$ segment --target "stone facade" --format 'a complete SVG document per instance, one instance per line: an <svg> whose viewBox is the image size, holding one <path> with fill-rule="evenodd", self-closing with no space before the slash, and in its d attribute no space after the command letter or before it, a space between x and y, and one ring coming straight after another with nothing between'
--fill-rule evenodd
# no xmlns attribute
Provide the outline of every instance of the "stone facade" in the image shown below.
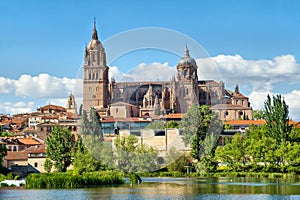
<svg viewBox="0 0 300 200"><path fill-rule="evenodd" d="M106 64L106 58L105 51L101 43L98 39L96 24L94 24L92 39L86 48L85 55L83 91L83 108L88 112L91 107L95 107L101 116L125 117L136 117L136 108L139 112L139 117L158 116L165 115L171 113L186 113L193 103L198 103L201 105L207 105L212 106L212 109L217 112L222 120L227 120L241 118L241 119L252 118L252 109L247 97L239 93L238 86L235 92L226 89L223 82L217 82L213 80L198 80L198 67L195 60L190 56L189 49L186 47L183 57L179 61L177 67L177 73L175 77L172 77L170 81L144 82L116 82L113 78L109 83L108 76L109 67ZM132 106L123 106L120 110L123 114L116 112L117 107L121 102ZM134 112L123 111L126 109L134 109Z"/></svg>

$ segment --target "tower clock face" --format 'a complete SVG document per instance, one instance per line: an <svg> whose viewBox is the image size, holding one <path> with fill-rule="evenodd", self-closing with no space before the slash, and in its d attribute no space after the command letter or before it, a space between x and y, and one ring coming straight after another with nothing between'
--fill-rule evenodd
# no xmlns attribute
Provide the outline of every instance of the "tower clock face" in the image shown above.
<svg viewBox="0 0 300 200"><path fill-rule="evenodd" d="M92 95L92 98L96 98L96 95Z"/></svg>

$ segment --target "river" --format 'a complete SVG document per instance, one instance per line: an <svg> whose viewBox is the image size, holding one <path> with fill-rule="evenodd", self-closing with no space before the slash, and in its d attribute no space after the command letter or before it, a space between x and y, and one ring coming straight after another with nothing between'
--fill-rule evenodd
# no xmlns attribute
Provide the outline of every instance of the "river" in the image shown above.
<svg viewBox="0 0 300 200"><path fill-rule="evenodd" d="M285 181L278 179L250 178L143 178L143 184L131 186L129 183L117 186L105 186L92 188L72 189L44 189L40 190L32 189L0 189L0 199L22 199L26 200L35 199L51 199L56 200L73 199L77 200L82 199L226 199L235 199L240 200L249 199L253 199L257 200L262 199L300 199L300 181Z"/></svg>

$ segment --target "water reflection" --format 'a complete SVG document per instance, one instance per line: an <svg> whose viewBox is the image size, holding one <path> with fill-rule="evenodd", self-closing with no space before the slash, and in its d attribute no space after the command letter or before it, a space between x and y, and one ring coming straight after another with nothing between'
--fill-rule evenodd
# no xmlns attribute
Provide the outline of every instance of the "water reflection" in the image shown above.
<svg viewBox="0 0 300 200"><path fill-rule="evenodd" d="M7 189L0 189L0 199L51 199L55 200L66 199L240 199L300 199L300 181L288 182L277 179L247 178L143 178L143 184L134 186L127 184L111 187L105 187L89 188L69 190L60 189L46 190L29 190Z"/></svg>

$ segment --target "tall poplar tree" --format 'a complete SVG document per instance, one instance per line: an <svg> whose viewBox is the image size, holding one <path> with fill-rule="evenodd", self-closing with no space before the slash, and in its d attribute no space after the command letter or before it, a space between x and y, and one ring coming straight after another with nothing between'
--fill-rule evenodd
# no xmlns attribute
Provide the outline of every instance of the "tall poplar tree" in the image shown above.
<svg viewBox="0 0 300 200"><path fill-rule="evenodd" d="M277 145L278 144L282 141L286 141L288 135L291 130L291 128L289 125L289 111L288 106L280 94L275 96L271 99L270 95L268 95L266 100L264 104L264 109L266 124L266 130L268 135L276 140Z"/></svg>

